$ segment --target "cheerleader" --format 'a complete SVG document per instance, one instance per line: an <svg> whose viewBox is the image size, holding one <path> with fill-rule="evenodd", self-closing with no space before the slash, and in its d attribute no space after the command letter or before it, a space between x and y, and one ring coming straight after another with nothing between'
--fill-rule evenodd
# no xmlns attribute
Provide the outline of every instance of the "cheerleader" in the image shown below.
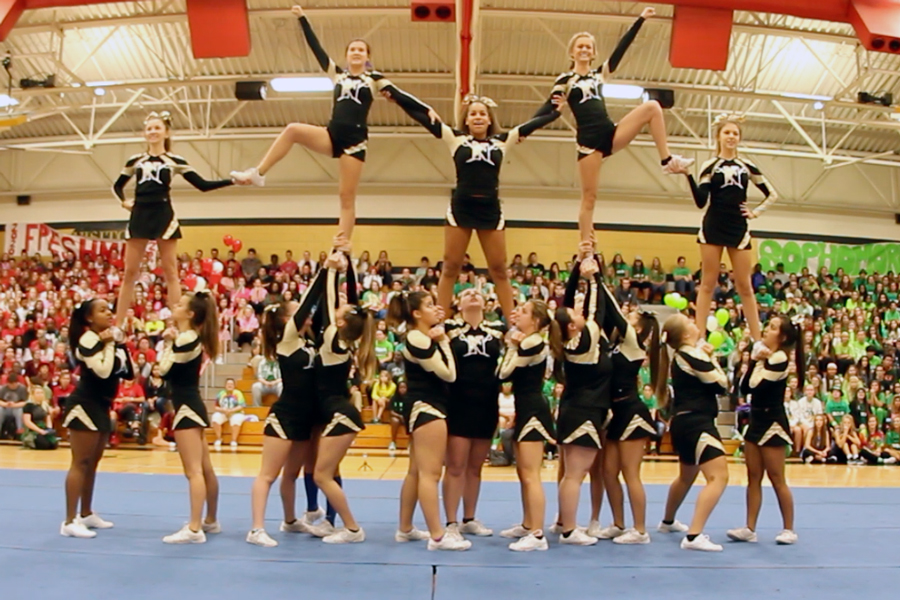
<svg viewBox="0 0 900 600"><path fill-rule="evenodd" d="M265 186L265 174L286 156L295 143L307 149L339 160L339 188L340 208L339 231L350 239L355 221L355 202L358 186L366 156L368 134L367 117L376 93L385 92L393 98L413 98L397 88L381 73L371 70L371 49L366 41L359 39L351 40L346 49L347 69L339 68L322 47L301 6L294 5L291 12L298 18L307 42L320 66L334 82L334 104L330 121L326 127L297 123L290 124L281 133L257 167L231 174L237 182Z"/></svg>
<svg viewBox="0 0 900 600"><path fill-rule="evenodd" d="M701 339L701 332L695 323L682 314L676 314L665 322L662 338L675 353L671 365L671 377L674 394L671 411L673 415L670 425L672 443L679 457L679 476L670 487L663 519L658 528L661 533L688 532L681 544L681 549L707 551L722 551L722 546L714 543L702 532L708 518L728 484L728 471L724 448L715 422L718 411L717 395L725 393L728 388L728 378L713 356L713 348L707 343L696 346ZM676 513L701 471L707 483L697 498L690 528L675 520ZM661 406L668 404L669 355L663 352L657 383L657 394Z"/></svg>
<svg viewBox="0 0 900 600"><path fill-rule="evenodd" d="M173 310L181 297L176 251L178 239L182 237L179 223L172 206L171 187L175 175L179 174L199 191L206 192L232 185L232 179L207 181L194 170L183 157L171 153L171 115L167 112L151 112L144 121L144 137L148 144L146 152L130 157L112 189L123 207L131 213L126 231L125 270L116 306L116 326L124 326L128 310L132 304L135 284L141 274L141 266L148 242L156 240L159 251L161 265L167 288L168 307ZM127 199L123 190L131 177L137 177L134 199Z"/></svg>
<svg viewBox="0 0 900 600"><path fill-rule="evenodd" d="M477 288L468 288L459 295L459 312L455 318L447 321L445 327L457 367L457 378L451 385L447 416L448 435L446 465L443 481L443 493L448 532L455 534L466 533L478 536L490 536L494 532L475 518L483 465L489 454L492 440L497 428L499 416L498 410L499 380L496 372L502 350L505 325L498 321L486 321L484 317L485 300L483 295ZM457 522L457 513L461 497L463 501L463 521L461 527Z"/></svg>
<svg viewBox="0 0 900 600"><path fill-rule="evenodd" d="M321 315L321 335L315 362L316 391L320 418L324 428L318 442L317 455L313 475L315 483L341 518L344 528L336 530L328 526L321 530L323 542L331 544L357 543L365 541L365 532L355 520L344 492L336 477L340 463L358 433L364 429L361 415L351 400L348 385L354 357L353 347L358 346L356 357L363 380L369 380L377 365L374 353L374 335L375 327L373 314L359 307L355 275L351 264L341 251L336 251L326 260L324 267L327 271L321 307L316 316ZM346 271L346 303L341 302L339 271ZM337 248L347 247L346 238L335 243Z"/></svg>
<svg viewBox="0 0 900 600"><path fill-rule="evenodd" d="M646 509L646 497L640 474L647 438L657 435L656 423L646 406L638 396L638 374L644 362L649 358L652 382L656 379L660 350L658 322L652 313L635 311L625 316L605 284L602 288L606 298L607 316L615 323L617 342L611 354L613 367L612 396L612 417L607 430L603 472L606 490L613 516L613 524L600 532L600 539L610 539L619 544L645 544L651 541L645 525ZM624 529L624 498L618 476L621 471L627 487L634 524L632 529Z"/></svg>
<svg viewBox="0 0 900 600"><path fill-rule="evenodd" d="M741 138L741 123L744 118L733 115L724 115L716 119L715 127L717 150L716 156L702 165L699 185L688 175L695 204L701 209L707 207L697 241L700 245L702 274L696 300L696 323L701 332L705 331L713 294L716 287L723 248L727 249L734 271L735 290L743 303L743 313L748 323L753 340L760 340L761 328L758 309L751 280L753 266L755 259L751 250L751 237L748 226L748 220L757 218L776 201L777 195L760 170L749 160L738 156L738 148ZM753 210L747 207L748 185L752 182L764 194L765 200Z"/></svg>
<svg viewBox="0 0 900 600"><path fill-rule="evenodd" d="M566 385L560 404L557 422L557 436L564 465L564 474L559 484L559 516L560 544L593 545L599 540L576 526L576 515L581 485L589 471L593 477L598 474L594 467L601 449L601 433L608 421L610 405L610 387L612 379L612 366L607 329L612 330L606 316L605 298L597 259L588 257L575 265L566 290L564 306L557 309L555 319L560 327L564 347L554 355L554 359L563 362ZM580 275L585 277L590 281L581 313L575 311L575 295ZM590 252L591 242L582 242L581 253Z"/></svg>
<svg viewBox="0 0 900 600"><path fill-rule="evenodd" d="M512 315L517 329L507 336L507 350L499 371L501 380L511 379L515 393L515 420L514 437L517 474L521 485L523 516L521 524L501 533L502 537L519 537L517 541L510 543L509 548L514 551L545 551L549 546L543 532L546 502L541 477L544 443L554 444L555 428L549 406L542 393L542 387L549 351L541 333L549 329L550 344L562 353L562 336L558 323L551 318L547 305L543 301L530 300Z"/></svg>
<svg viewBox="0 0 900 600"><path fill-rule="evenodd" d="M433 120L437 117L431 108L409 97L397 98L396 102L414 119L447 145L456 167L457 181L446 216L444 257L438 288L438 301L445 311L449 311L453 296L453 289L461 271L473 229L478 235L504 316L510 316L514 308L514 294L508 277L505 232L505 221L499 197L499 175L506 150L559 117L555 109L501 134L494 110L497 106L491 98L469 95L463 100L462 131L454 130L442 122Z"/></svg>
<svg viewBox="0 0 900 600"><path fill-rule="evenodd" d="M726 535L734 541L757 542L756 526L762 502L762 481L764 473L768 475L779 504L785 529L775 538L777 543L783 545L795 544L799 536L793 531L794 506L792 494L785 478L785 447L790 448L793 443L784 402L790 356L793 352L799 374L803 373L804 360L799 329L785 316L779 315L771 318L762 336L763 347L757 350L741 383L741 391L750 397L750 424L745 437L745 456L748 474L747 501L747 522L745 527L729 530Z"/></svg>
<svg viewBox="0 0 900 600"><path fill-rule="evenodd" d="M414 536L409 539L419 539L415 529L404 530L410 527L417 498L424 515L429 532L428 550L466 550L471 547L471 542L444 529L440 517L438 486L442 473L447 444L447 428L446 419L449 396L446 384L456 381L457 370L449 339L442 324L443 312L435 303L432 296L424 291L395 295L389 306L389 318L394 323L406 322L408 329L403 354L408 385L409 411L407 422L412 442L409 471L401 488L400 529L399 534Z"/></svg>
<svg viewBox="0 0 900 600"><path fill-rule="evenodd" d="M218 319L215 301L206 291L183 295L173 310L173 317L177 329L169 328L163 333L164 345L158 361L161 375L170 385L174 412L173 427L176 444L189 485L190 495L190 521L179 531L163 538L163 542L171 544L206 543L206 533L221 533L221 527L216 517L218 501L219 484L211 463L204 433L210 422L199 388L199 379L204 360L203 351L210 357L218 356ZM202 519L204 502L207 508L207 517Z"/></svg>
<svg viewBox="0 0 900 600"><path fill-rule="evenodd" d="M579 170L582 186L582 200L579 215L579 225L582 241L593 240L593 212L597 194L598 180L603 160L628 146L644 126L648 125L660 157L663 172L667 174L685 173L694 160L671 155L668 147L665 121L661 105L656 100L645 102L631 111L616 124L609 117L601 90L608 77L615 72L625 53L636 37L644 21L656 15L655 8L648 7L621 39L608 60L598 69L590 68L597 55L596 39L588 32L576 33L569 41L568 54L572 61L571 71L561 74L556 80L549 99L534 116L539 116L552 112L563 98L568 102L577 125L576 139Z"/></svg>
<svg viewBox="0 0 900 600"><path fill-rule="evenodd" d="M252 504L253 526L246 539L248 543L266 547L273 547L279 544L265 532L265 511L270 488L283 469L281 488L285 517L279 529L285 532L308 532L309 528L304 521L295 519L294 510L294 491L297 478L308 458L313 427L316 423L315 345L308 340L309 328L308 320L325 287L328 271L322 268L304 294L300 303L274 304L265 309L262 330L263 352L269 360L277 359L283 376L283 390L278 400L273 404L265 421L261 467L252 489Z"/></svg>
<svg viewBox="0 0 900 600"><path fill-rule="evenodd" d="M79 367L80 378L74 392L66 400L63 426L68 428L72 459L65 483L66 505L66 519L61 525L60 534L66 537L91 538L96 536L94 529L113 528L113 523L103 519L91 510L97 468L113 429L110 417L111 408L121 379L133 379L133 369L126 347L115 344L111 330L112 313L108 304L103 300L85 300L74 309L69 326L69 339L70 349Z"/></svg>

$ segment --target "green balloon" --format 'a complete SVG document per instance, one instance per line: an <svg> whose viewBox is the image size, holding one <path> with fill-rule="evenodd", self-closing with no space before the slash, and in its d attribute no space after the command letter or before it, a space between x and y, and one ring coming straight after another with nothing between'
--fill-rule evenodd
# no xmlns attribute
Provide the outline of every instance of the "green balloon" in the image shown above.
<svg viewBox="0 0 900 600"><path fill-rule="evenodd" d="M717 349L724 343L725 339L724 335L719 331L715 331L710 333L708 339L709 344L713 346L713 348Z"/></svg>
<svg viewBox="0 0 900 600"><path fill-rule="evenodd" d="M672 308L676 308L678 303L678 299L682 296L676 292L670 293L665 295L664 299L664 303L668 306Z"/></svg>
<svg viewBox="0 0 900 600"><path fill-rule="evenodd" d="M727 309L721 308L715 312L715 317L720 326L724 326L728 323L730 319L730 315Z"/></svg>
<svg viewBox="0 0 900 600"><path fill-rule="evenodd" d="M680 297L677 302L678 302L675 308L679 310L685 310L688 306L688 302L687 298L681 297Z"/></svg>

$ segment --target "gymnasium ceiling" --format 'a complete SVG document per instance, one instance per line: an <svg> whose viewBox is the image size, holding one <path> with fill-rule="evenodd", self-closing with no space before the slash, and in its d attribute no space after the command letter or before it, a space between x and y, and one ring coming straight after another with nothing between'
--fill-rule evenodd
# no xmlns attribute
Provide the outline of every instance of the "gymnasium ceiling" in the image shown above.
<svg viewBox="0 0 900 600"><path fill-rule="evenodd" d="M27 114L29 122L0 132L0 149L76 151L139 141L143 118L149 110L171 110L179 140L247 140L268 138L290 121L325 124L331 109L330 93L270 94L265 102L238 102L234 97L235 81L301 74L321 74L289 10L290 1L249 0L252 52L247 58L193 59L184 0L157 0L26 11L0 49L12 53L14 80L56 75L55 89L12 90L19 103L13 111ZM746 114L744 137L750 153L813 159L828 167L861 162L883 166L900 166L897 154L900 126L892 108L856 103L858 91L899 93L900 55L864 51L849 25L761 13L736 12L727 71L721 72L672 68L668 61L672 6L658 4L658 16L646 24L616 74L615 82L675 89L676 105L666 119L674 147L698 151L708 151L711 120L724 110ZM474 86L499 102L504 127L526 120L544 99L555 76L568 67L564 47L572 32L588 29L597 35L600 56L605 58L645 4L591 0L554 0L550 11L546 0L476 0ZM346 41L363 36L371 42L376 67L450 119L456 86L457 30L451 23L411 23L409 0L309 0L305 6L322 42L339 63ZM413 137L422 133L399 109L381 100L373 108L369 123L375 137ZM572 140L569 117L535 136L546 141ZM613 119L623 116L638 101L608 100ZM824 106L794 95L825 97ZM103 97L88 84L105 81Z"/></svg>

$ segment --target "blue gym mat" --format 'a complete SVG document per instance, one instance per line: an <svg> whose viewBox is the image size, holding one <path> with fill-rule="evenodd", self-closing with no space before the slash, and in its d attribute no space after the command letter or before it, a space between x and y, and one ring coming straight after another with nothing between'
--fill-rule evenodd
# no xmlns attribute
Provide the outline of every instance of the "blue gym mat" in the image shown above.
<svg viewBox="0 0 900 600"><path fill-rule="evenodd" d="M729 487L705 531L727 547L723 553L686 552L679 549L680 535L656 534L654 527L662 512L667 487L648 486L648 517L653 543L645 546L618 546L606 541L589 548L558 546L553 535L549 552L513 553L501 537L473 538L473 549L459 553L426 551L424 543L394 543L400 481L344 480L352 507L367 536L366 543L331 547L310 536L278 533L281 511L276 484L269 500L267 530L281 544L276 548L260 548L243 542L250 523L250 478L221 477L220 518L224 531L204 545L166 546L160 539L185 523L188 508L186 479L175 475L98 474L95 509L117 525L91 540L67 539L57 535L63 512L63 472L0 470L0 556L5 590L14 598L39 592L50 598L124 595L132 600L236 598L248 594L277 597L288 593L316 599L466 599L489 593L494 598L542 598L548 593L571 599L621 595L633 597L745 599L757 593L787 597L833 600L852 594L880 598L893 597L891 581L900 573L898 511L899 490L878 488L796 488L798 545L790 547L775 546L774 537L780 530L780 517L772 491L766 488L757 544L728 544L724 531L744 523L744 489ZM483 483L478 517L497 531L519 521L521 508L516 483ZM547 485L549 521L555 512L555 486ZM689 522L695 489L678 517ZM588 487L582 491L582 524L587 522ZM306 508L302 484L298 492L299 510Z"/></svg>

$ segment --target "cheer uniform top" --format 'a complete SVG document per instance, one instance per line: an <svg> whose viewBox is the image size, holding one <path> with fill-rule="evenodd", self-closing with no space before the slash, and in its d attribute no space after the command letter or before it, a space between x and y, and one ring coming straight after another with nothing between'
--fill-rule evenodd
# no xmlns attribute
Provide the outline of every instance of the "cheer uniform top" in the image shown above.
<svg viewBox="0 0 900 600"><path fill-rule="evenodd" d="M504 359L499 369L500 379L512 381L515 401L515 418L514 439L518 442L536 442L545 441L555 445L555 428L549 405L542 395L542 389L549 351L540 333L533 333L524 338L518 345L508 344Z"/></svg>
<svg viewBox="0 0 900 600"><path fill-rule="evenodd" d="M607 318L613 320L618 336L618 342L612 350L611 357L613 367L612 376L612 417L607 430L608 439L622 441L645 438L657 435L656 424L649 410L638 395L638 374L648 354L639 339L635 329L622 313L618 303L605 285L602 288L606 298Z"/></svg>
<svg viewBox="0 0 900 600"><path fill-rule="evenodd" d="M601 290L603 285L598 272L590 281L583 307L586 324L578 336L571 339L565 344L564 369L566 384L560 403L557 424L559 444L572 444L595 448L601 448L600 432L608 423L611 400L612 364L607 330L611 324L606 317L605 295ZM565 307L573 307L580 276L580 263L576 263L568 282L564 302Z"/></svg>
<svg viewBox="0 0 900 600"><path fill-rule="evenodd" d="M608 76L615 72L625 53L636 37L645 19L640 16L622 38L609 58L599 69L593 69L583 76L573 71L561 74L556 80L552 89L550 98L538 111L535 116L543 115L554 109L552 98L561 95L565 97L575 119L577 127L576 141L579 160L596 152L600 152L605 158L613 153L613 141L617 126L609 117L602 93L602 88Z"/></svg>
<svg viewBox="0 0 900 600"><path fill-rule="evenodd" d="M183 157L165 151L162 155L156 156L145 153L134 155L127 162L113 188L115 195L121 202L125 201L124 187L131 178L136 176L135 203L130 215L129 222L126 232L126 239L168 240L181 238L180 226L173 209L170 195L173 176L179 174L199 191L206 192L232 185L232 181L227 179L210 181L206 180L195 171Z"/></svg>
<svg viewBox="0 0 900 600"><path fill-rule="evenodd" d="M434 420L446 419L449 396L448 383L453 383L457 376L457 369L449 339L445 338L440 342L436 342L424 333L415 328L408 332L402 352L404 358L408 389L408 409L407 427L410 432Z"/></svg>
<svg viewBox="0 0 900 600"><path fill-rule="evenodd" d="M358 75L354 75L337 66L320 44L307 18L303 16L299 20L307 42L320 66L332 80L335 86L333 94L334 104L331 118L326 128L332 144L332 154L335 159L345 154L365 162L368 134L367 117L376 94L386 90L398 103L402 98L417 102L412 96L398 89L382 74L376 71L366 71Z"/></svg>
<svg viewBox="0 0 900 600"><path fill-rule="evenodd" d="M315 374L315 345L299 334L310 315L326 286L327 270L321 269L304 293L297 311L287 321L280 339L276 346L276 354L282 376L283 389L279 399L273 404L265 421L264 435L292 441L309 441L312 430L317 423L316 383Z"/></svg>
<svg viewBox="0 0 900 600"><path fill-rule="evenodd" d="M673 418L670 425L672 443L682 463L694 465L702 464L725 454L715 422L718 412L717 395L727 392L728 380L727 376L715 360L698 348L685 345L675 352L671 373L674 395L672 407Z"/></svg>
<svg viewBox="0 0 900 600"><path fill-rule="evenodd" d="M132 364L129 358L127 348L112 341L103 342L95 331L88 330L80 337L74 357L79 367L79 379L75 389L66 399L63 426L72 430L108 433L112 432L110 412L121 379L131 380L134 376Z"/></svg>
<svg viewBox="0 0 900 600"><path fill-rule="evenodd" d="M793 445L784 400L787 383L789 359L784 351L778 350L766 359L751 361L747 372L741 380L741 392L750 396L750 423L745 437L746 441L762 446L788 446Z"/></svg>
<svg viewBox="0 0 900 600"><path fill-rule="evenodd" d="M173 430L209 427L209 419L206 407L199 390L199 381L203 358L203 347L197 331L190 329L179 333L174 341L165 341L158 362L161 376L170 384L174 412Z"/></svg>
<svg viewBox="0 0 900 600"><path fill-rule="evenodd" d="M506 326L500 321L483 321L474 327L459 316L445 322L445 329L450 339L450 345L457 368L457 378L450 386L450 399L447 416L448 434L473 439L492 439L496 430L499 418L498 397L501 383L497 375L497 366L500 360Z"/></svg>
<svg viewBox="0 0 900 600"><path fill-rule="evenodd" d="M755 164L744 158L726 159L716 157L702 164L699 185L695 181L693 176L689 176L693 197L698 208L703 209L708 205L697 239L698 243L746 250L752 247L747 219L740 210L747 202L748 185L751 181L764 195L766 199L753 210L758 216L776 201L778 195Z"/></svg>
<svg viewBox="0 0 900 600"><path fill-rule="evenodd" d="M336 321L335 309L340 306L340 283L338 270L328 268L324 288L323 308L317 312L322 314L322 333L317 354L315 358L315 376L320 418L324 426L322 437L331 437L358 433L365 428L360 412L351 402L348 384L353 363L353 357L351 345L341 339ZM346 273L348 303L354 305L354 310L363 311L357 305L358 300L355 274L348 260L348 267Z"/></svg>
<svg viewBox="0 0 900 600"><path fill-rule="evenodd" d="M454 129L441 122L431 123L428 112L431 108L415 100L398 99L398 104L414 119L424 126L431 134L445 142L455 163L457 181L446 216L447 224L454 227L481 230L504 230L505 222L499 197L499 176L506 150L538 129L556 120L561 114L554 109L508 131L490 136L485 139L478 139L471 135Z"/></svg>

